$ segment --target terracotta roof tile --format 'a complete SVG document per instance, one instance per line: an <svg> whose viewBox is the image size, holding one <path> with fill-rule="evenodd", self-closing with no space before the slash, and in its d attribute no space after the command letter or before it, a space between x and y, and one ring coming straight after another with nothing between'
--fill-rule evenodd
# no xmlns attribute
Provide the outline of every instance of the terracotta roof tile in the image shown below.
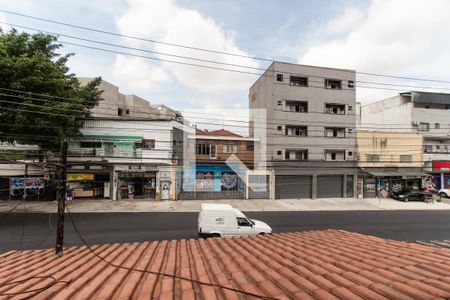
<svg viewBox="0 0 450 300"><path fill-rule="evenodd" d="M168 241L92 246L93 252L112 263L126 268L118 268L106 263L97 257L86 246L66 248L63 258L55 257L52 250L14 251L0 254L0 299L19 299L30 296L34 299L135 299L147 298L164 299L241 299L247 297L238 290L258 295L280 299L442 299L450 297L450 250L387 240L339 230L324 230L274 234L269 236ZM52 284L52 279L44 276L52 276L58 280L71 280L69 284L61 282ZM26 291L47 286L45 290L33 294ZM1 294L24 292L15 298ZM213 285L198 284L197 280ZM170 274L184 278L172 277L163 274Z"/></svg>

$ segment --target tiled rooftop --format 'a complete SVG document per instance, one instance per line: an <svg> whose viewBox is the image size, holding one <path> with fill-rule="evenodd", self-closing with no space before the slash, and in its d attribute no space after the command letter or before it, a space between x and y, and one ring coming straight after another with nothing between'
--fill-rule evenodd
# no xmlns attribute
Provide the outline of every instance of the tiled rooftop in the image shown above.
<svg viewBox="0 0 450 300"><path fill-rule="evenodd" d="M389 240L338 230L272 234L268 236L167 241L93 246L94 251L108 261L129 268L173 274L273 298L284 299L442 299L450 297L450 249L440 248ZM34 299L248 299L256 298L234 291L200 284L177 278L117 268L106 263L94 255L86 246L66 248L64 257L55 257L52 250L12 251L0 255L0 299L22 299L30 295ZM4 296L5 293L14 293L40 289L49 286L41 292L25 293L14 296ZM31 278L48 275L71 283L59 282L52 284L53 278Z"/></svg>

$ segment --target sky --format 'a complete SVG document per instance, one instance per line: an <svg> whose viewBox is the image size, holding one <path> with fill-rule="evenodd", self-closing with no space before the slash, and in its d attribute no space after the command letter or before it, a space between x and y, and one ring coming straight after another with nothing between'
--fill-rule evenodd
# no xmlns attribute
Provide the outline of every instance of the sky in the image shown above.
<svg viewBox="0 0 450 300"><path fill-rule="evenodd" d="M31 0L0 0L1 9L142 38L208 49L251 57L257 57L302 64L353 69L360 72L435 79L450 81L450 25L450 0L362 0L308 1L230 0L226 1L186 0L100 0L93 1ZM231 115L248 107L248 89L257 79L258 75L215 70L96 50L66 44L60 51L64 53L76 53L69 61L70 70L82 78L100 76L107 81L118 86L123 93L138 95L155 104L164 104L175 109L229 110ZM101 45L60 36L61 41L115 50L136 55L246 71L252 73L259 73L271 63L266 61L206 52L91 32L48 23L0 12L0 21L47 31L131 47L141 50L196 58L249 67L242 68L170 57L165 55ZM450 84L433 82L404 80L357 74L357 100L365 104L409 90L418 90L450 92ZM396 87L388 84L403 84L411 87ZM0 24L6 31L8 26Z"/></svg>

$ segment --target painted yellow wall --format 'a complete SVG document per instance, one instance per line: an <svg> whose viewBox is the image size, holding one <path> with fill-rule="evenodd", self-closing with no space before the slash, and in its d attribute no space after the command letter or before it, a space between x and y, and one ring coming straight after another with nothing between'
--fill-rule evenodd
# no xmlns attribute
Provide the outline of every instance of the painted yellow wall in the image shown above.
<svg viewBox="0 0 450 300"><path fill-rule="evenodd" d="M423 167L423 160L422 156L423 152L423 148L422 135L415 133L385 132L377 131L357 131L356 135L357 141L357 151L358 167ZM412 162L408 163L400 162L400 155L411 155ZM378 154L380 158L378 162L368 161L368 154Z"/></svg>

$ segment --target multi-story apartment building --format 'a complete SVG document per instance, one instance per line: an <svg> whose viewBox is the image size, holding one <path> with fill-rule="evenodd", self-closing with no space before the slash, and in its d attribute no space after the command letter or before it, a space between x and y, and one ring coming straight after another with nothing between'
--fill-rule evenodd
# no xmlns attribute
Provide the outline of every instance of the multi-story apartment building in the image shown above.
<svg viewBox="0 0 450 300"><path fill-rule="evenodd" d="M356 152L357 164L360 169L357 186L357 196L369 198L378 196L386 198L393 192L408 188L419 188L423 187L422 180L427 175L423 173L422 153L423 149L422 144L422 137L420 133L392 132L357 130L357 150Z"/></svg>
<svg viewBox="0 0 450 300"><path fill-rule="evenodd" d="M353 70L338 69L274 62L253 85L249 92L249 109L266 109L266 133L267 167L272 168L275 175L275 198L282 198L353 197L355 189L355 123L355 74Z"/></svg>
<svg viewBox="0 0 450 300"><path fill-rule="evenodd" d="M102 80L98 88L102 93L103 100L99 102L99 104L91 110L91 117L96 118L98 117L103 118L128 119L129 118L154 119L161 120L165 119L182 121L182 117L181 113L170 108L164 105L154 105L142 98L135 95L127 95L120 92L118 87L106 81ZM81 84L86 84L94 78L78 78Z"/></svg>
<svg viewBox="0 0 450 300"><path fill-rule="evenodd" d="M409 91L393 97L366 105L361 107L361 127L375 130L405 132L419 132L423 137L423 154L422 158L424 165L424 171L432 175L435 189L447 188L450 184L450 94ZM409 145L405 145L405 150L408 146Z"/></svg>
<svg viewBox="0 0 450 300"><path fill-rule="evenodd" d="M180 113L162 105L152 105L147 101L139 97L120 93L118 87L102 80L99 89L103 91L102 96L103 100L92 111L92 117L85 122L80 135L71 137L69 141L68 166L68 178L69 186L73 191L74 197L122 199L129 199L138 198L167 200L176 198L176 167L183 164L183 154L186 136L194 132L194 128L185 125Z"/></svg>

